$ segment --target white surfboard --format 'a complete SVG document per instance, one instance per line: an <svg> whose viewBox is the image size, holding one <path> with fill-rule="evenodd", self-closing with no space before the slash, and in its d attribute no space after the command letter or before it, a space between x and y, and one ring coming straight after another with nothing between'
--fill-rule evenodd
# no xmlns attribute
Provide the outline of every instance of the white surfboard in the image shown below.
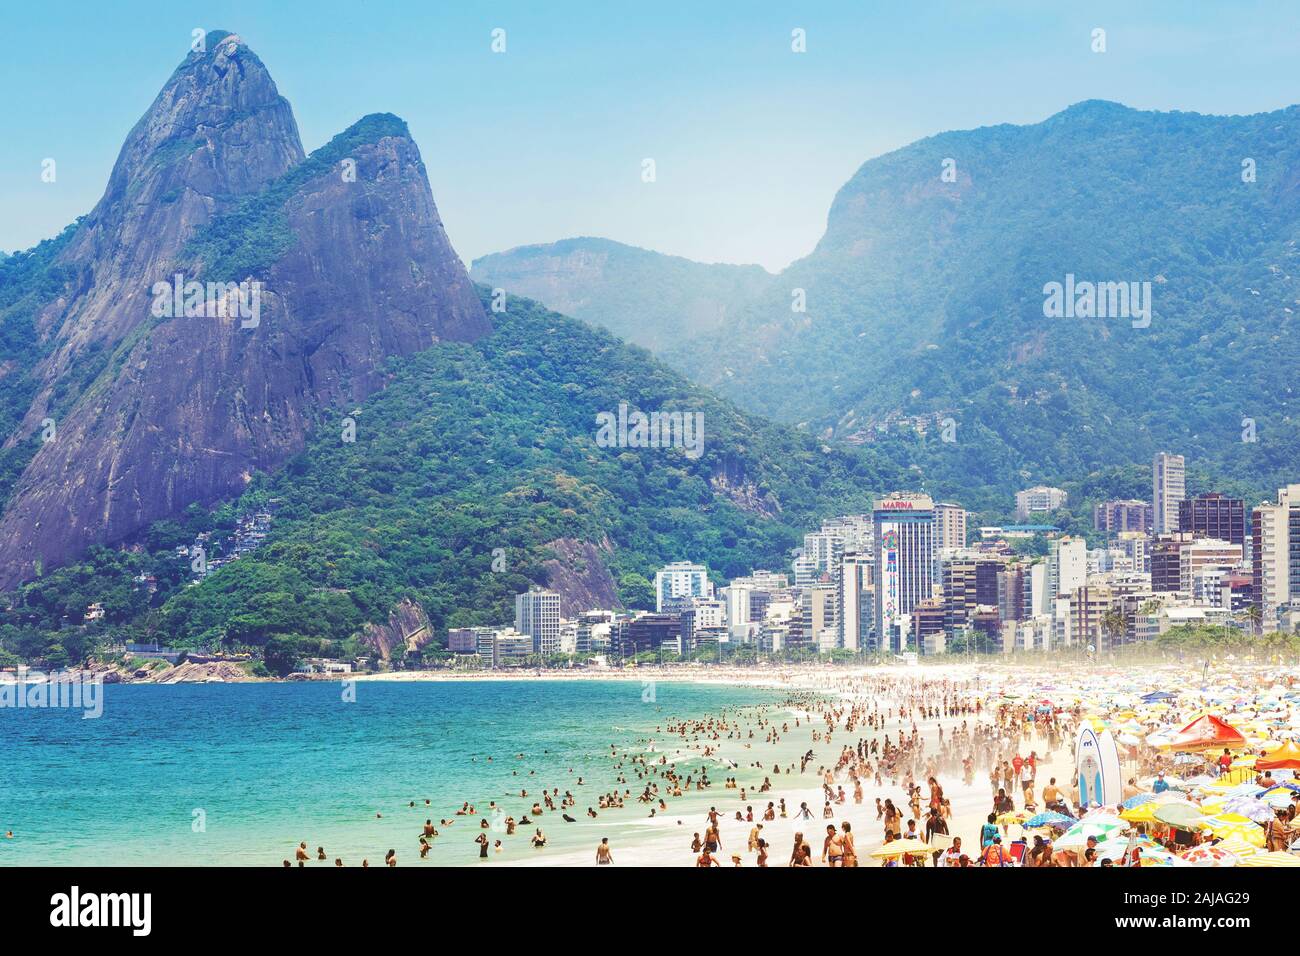
<svg viewBox="0 0 1300 956"><path fill-rule="evenodd" d="M1076 743L1076 772L1080 801L1083 807L1117 805L1122 799L1122 780L1117 746L1108 730L1099 735L1090 726L1084 726L1080 731Z"/></svg>

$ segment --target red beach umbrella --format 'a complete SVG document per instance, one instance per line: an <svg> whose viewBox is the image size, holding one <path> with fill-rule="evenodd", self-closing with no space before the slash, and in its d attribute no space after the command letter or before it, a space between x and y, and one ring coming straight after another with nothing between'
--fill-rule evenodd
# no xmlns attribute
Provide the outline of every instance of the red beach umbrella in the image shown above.
<svg viewBox="0 0 1300 956"><path fill-rule="evenodd" d="M1166 745L1167 749L1182 751L1193 751L1206 750L1224 747L1231 748L1242 748L1246 746L1245 736L1221 719L1207 713L1178 731Z"/></svg>

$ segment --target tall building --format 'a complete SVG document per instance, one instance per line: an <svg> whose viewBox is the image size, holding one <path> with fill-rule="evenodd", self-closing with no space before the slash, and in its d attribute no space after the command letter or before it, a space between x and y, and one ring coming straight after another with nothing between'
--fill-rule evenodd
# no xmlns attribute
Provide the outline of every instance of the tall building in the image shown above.
<svg viewBox="0 0 1300 956"><path fill-rule="evenodd" d="M1277 631L1281 614L1294 600L1300 600L1300 484L1291 484L1279 490L1275 503L1264 503L1256 507L1252 514L1252 597L1259 619L1258 627L1265 631Z"/></svg>
<svg viewBox="0 0 1300 956"><path fill-rule="evenodd" d="M838 646L839 630L837 619L837 588L832 586L816 586L804 590L801 595L802 640L820 651L828 651Z"/></svg>
<svg viewBox="0 0 1300 956"><path fill-rule="evenodd" d="M681 614L681 632L683 653L693 652L703 644L714 644L726 642L726 620L727 608L724 600L712 598L696 598Z"/></svg>
<svg viewBox="0 0 1300 956"><path fill-rule="evenodd" d="M1069 597L1072 592L1086 583L1087 553L1086 540L1079 538L1054 538L1050 546L1050 558L1048 566L1048 602L1060 596Z"/></svg>
<svg viewBox="0 0 1300 956"><path fill-rule="evenodd" d="M1179 533L1170 533L1159 536L1149 547L1149 560L1152 590L1156 592L1175 592L1180 590L1183 584L1181 550L1192 543L1192 536Z"/></svg>
<svg viewBox="0 0 1300 956"><path fill-rule="evenodd" d="M738 579L733 579L728 586L721 591L726 611L726 623L730 641L741 643L750 643L756 632L756 623L751 616L751 596L754 590L753 585L736 583Z"/></svg>
<svg viewBox="0 0 1300 956"><path fill-rule="evenodd" d="M1225 540L1239 546L1245 545L1247 529L1245 501L1218 493L1206 493L1179 502L1179 531L1201 537Z"/></svg>
<svg viewBox="0 0 1300 956"><path fill-rule="evenodd" d="M873 571L873 557L868 553L849 553L844 556L841 566L837 592L838 607L839 646L850 651L865 650L871 637L872 604L874 593L871 588Z"/></svg>
<svg viewBox="0 0 1300 956"><path fill-rule="evenodd" d="M532 638L534 653L545 655L559 653L560 611L560 595L556 592L536 588L516 595L515 607L515 631Z"/></svg>
<svg viewBox="0 0 1300 956"><path fill-rule="evenodd" d="M1153 508L1151 503L1134 499L1102 501L1094 505L1094 529L1100 531L1113 534L1132 531L1139 532L1149 532L1153 523Z"/></svg>
<svg viewBox="0 0 1300 956"><path fill-rule="evenodd" d="M1194 593L1193 583L1198 573L1205 569L1216 568L1226 571L1234 570L1242 561L1242 547L1225 540L1210 538L1196 538L1181 547L1178 552L1179 562L1179 591Z"/></svg>
<svg viewBox="0 0 1300 956"><path fill-rule="evenodd" d="M977 598L977 562L972 559L954 557L941 562L942 605L944 610L944 630L950 636L967 627L978 603Z"/></svg>
<svg viewBox="0 0 1300 956"><path fill-rule="evenodd" d="M635 618L616 620L611 633L611 643L622 657L630 657L640 653L669 650L680 653L683 649L681 645L682 623L680 615L640 613Z"/></svg>
<svg viewBox="0 0 1300 956"><path fill-rule="evenodd" d="M1036 486L1016 493L1016 517L1018 521L1025 521L1033 514L1055 511L1066 503L1068 496L1066 492L1059 488L1044 486Z"/></svg>
<svg viewBox="0 0 1300 956"><path fill-rule="evenodd" d="M823 576L814 559L800 553L792 562L792 571L795 587L800 588L810 587L820 582Z"/></svg>
<svg viewBox="0 0 1300 956"><path fill-rule="evenodd" d="M1121 635L1107 632L1107 614L1116 604L1115 595L1109 587L1102 585L1085 585L1075 590L1070 597L1070 641L1076 645L1092 645L1099 649L1107 646Z"/></svg>
<svg viewBox="0 0 1300 956"><path fill-rule="evenodd" d="M1185 462L1183 456L1160 452L1155 455L1153 462L1153 529L1156 534L1165 534L1179 530L1179 506L1186 496L1185 489Z"/></svg>
<svg viewBox="0 0 1300 956"><path fill-rule="evenodd" d="M930 598L934 589L935 559L935 525L933 500L925 494L895 493L874 502L873 519L875 550L876 623L880 647L900 651L908 640L903 620L921 602Z"/></svg>
<svg viewBox="0 0 1300 956"><path fill-rule="evenodd" d="M804 544L803 557L810 562L817 575L834 575L837 571L845 549L843 536L833 531L822 530L804 535Z"/></svg>
<svg viewBox="0 0 1300 956"><path fill-rule="evenodd" d="M934 507L936 532L936 551L941 552L945 550L961 549L966 547L968 513L959 505L951 503L936 503Z"/></svg>
<svg viewBox="0 0 1300 956"><path fill-rule="evenodd" d="M610 634L615 615L612 611L600 610L591 610L578 613L575 653L581 655L604 651L608 648L610 641Z"/></svg>
<svg viewBox="0 0 1300 956"><path fill-rule="evenodd" d="M655 578L656 612L661 613L666 611L679 610L689 605L692 599L699 597L713 597L713 588L705 566L688 562L676 562L667 565L657 572Z"/></svg>
<svg viewBox="0 0 1300 956"><path fill-rule="evenodd" d="M872 520L870 515L845 515L828 519L823 522L821 530L824 533L831 533L839 537L843 544L843 551L867 554L873 553L873 537Z"/></svg>

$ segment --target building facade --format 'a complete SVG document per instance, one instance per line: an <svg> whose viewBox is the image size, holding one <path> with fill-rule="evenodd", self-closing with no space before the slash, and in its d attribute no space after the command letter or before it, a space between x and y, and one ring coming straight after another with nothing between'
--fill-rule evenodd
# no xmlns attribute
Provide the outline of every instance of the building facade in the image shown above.
<svg viewBox="0 0 1300 956"><path fill-rule="evenodd" d="M895 493L876 501L873 510L874 539L876 544L875 563L876 611L875 618L879 644L884 649L901 651L908 639L907 628L903 619L921 602L933 595L935 567L935 522L933 501L929 496L910 493Z"/></svg>
<svg viewBox="0 0 1300 956"><path fill-rule="evenodd" d="M1157 535L1179 531L1179 506L1185 498L1185 462L1183 456L1160 452L1155 455L1153 462L1153 530Z"/></svg>

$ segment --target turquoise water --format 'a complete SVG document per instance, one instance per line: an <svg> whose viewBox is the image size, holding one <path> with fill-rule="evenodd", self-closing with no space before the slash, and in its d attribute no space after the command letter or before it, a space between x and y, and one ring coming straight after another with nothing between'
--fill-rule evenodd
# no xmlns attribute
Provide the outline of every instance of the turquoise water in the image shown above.
<svg viewBox="0 0 1300 956"><path fill-rule="evenodd" d="M468 799L483 816L493 798L518 818L544 786L575 792L577 817L614 783L608 745L629 746L668 719L781 699L779 692L711 685L658 683L653 703L643 703L640 681L357 682L355 702L344 702L340 683L106 685L103 717L83 720L81 711L0 709L0 832L13 829L15 840L0 839L0 864L235 864L278 865L301 839L354 866L364 857L377 866L392 846L401 864L417 863L416 836L425 818L449 818ZM436 841L427 863L459 865L476 862L476 820L461 818ZM543 823L554 844L567 843L560 815L547 813ZM517 856L530 828L522 826L506 852Z"/></svg>

